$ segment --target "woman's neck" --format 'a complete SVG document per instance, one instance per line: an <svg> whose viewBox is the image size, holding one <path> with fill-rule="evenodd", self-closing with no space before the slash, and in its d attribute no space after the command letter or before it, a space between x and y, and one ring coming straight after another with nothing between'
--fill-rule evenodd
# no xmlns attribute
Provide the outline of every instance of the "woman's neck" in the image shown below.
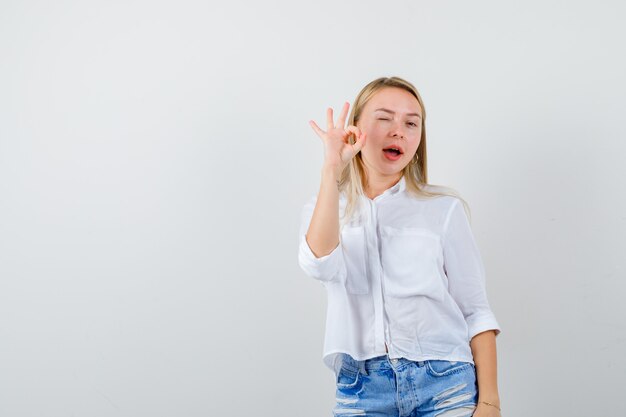
<svg viewBox="0 0 626 417"><path fill-rule="evenodd" d="M397 184L402 177L402 172L396 177L384 176L374 177L368 178L368 183L364 189L365 194L368 198L373 199L380 195L390 188Z"/></svg>

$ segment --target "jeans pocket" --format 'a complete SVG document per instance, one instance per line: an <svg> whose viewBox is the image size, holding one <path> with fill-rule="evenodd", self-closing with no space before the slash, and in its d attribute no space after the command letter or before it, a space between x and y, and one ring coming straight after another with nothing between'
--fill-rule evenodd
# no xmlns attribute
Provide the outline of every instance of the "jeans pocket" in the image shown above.
<svg viewBox="0 0 626 417"><path fill-rule="evenodd" d="M441 360L426 360L426 371L432 376L437 377L441 377L456 373L465 371L470 370L474 371L474 365L470 362L464 362Z"/></svg>
<svg viewBox="0 0 626 417"><path fill-rule="evenodd" d="M361 381L361 375L359 370L354 370L348 367L342 366L338 373L336 383L338 389L343 390L351 390L357 388Z"/></svg>

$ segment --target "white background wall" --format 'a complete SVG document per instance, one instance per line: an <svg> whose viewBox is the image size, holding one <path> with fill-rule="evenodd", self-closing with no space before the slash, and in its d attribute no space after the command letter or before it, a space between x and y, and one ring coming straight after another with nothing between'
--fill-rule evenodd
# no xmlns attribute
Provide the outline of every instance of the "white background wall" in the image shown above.
<svg viewBox="0 0 626 417"><path fill-rule="evenodd" d="M246 2L168 1L0 1L0 415L9 417L114 416L329 416L334 403L334 377L321 361L326 302L324 287L305 275L297 265L297 233L301 207L318 189L323 144L307 124L310 118L323 125L327 105L337 109L375 77L398 75L416 84L426 102L430 182L455 187L471 204L474 232L484 259L490 303L503 329L498 339L499 386L504 417L623 415L622 389L626 372L625 273L626 197L624 190L626 61L623 52L625 6L619 1L388 1Z"/></svg>

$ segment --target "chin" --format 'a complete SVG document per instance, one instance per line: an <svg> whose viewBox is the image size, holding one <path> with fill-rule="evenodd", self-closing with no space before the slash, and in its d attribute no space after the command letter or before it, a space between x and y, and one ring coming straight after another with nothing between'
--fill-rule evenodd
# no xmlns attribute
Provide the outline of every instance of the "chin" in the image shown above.
<svg viewBox="0 0 626 417"><path fill-rule="evenodd" d="M399 165L395 168L386 167L385 169L381 169L378 171L382 174L392 176L392 175L396 175L401 172L402 172L405 167L405 165Z"/></svg>

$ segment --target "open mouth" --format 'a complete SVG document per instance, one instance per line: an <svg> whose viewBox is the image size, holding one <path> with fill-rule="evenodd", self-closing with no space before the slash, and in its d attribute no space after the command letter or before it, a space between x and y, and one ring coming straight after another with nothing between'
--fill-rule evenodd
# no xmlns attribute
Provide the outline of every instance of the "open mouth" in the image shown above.
<svg viewBox="0 0 626 417"><path fill-rule="evenodd" d="M395 148L387 148L382 150L385 151L383 152L393 155L401 155L402 153L399 149Z"/></svg>

